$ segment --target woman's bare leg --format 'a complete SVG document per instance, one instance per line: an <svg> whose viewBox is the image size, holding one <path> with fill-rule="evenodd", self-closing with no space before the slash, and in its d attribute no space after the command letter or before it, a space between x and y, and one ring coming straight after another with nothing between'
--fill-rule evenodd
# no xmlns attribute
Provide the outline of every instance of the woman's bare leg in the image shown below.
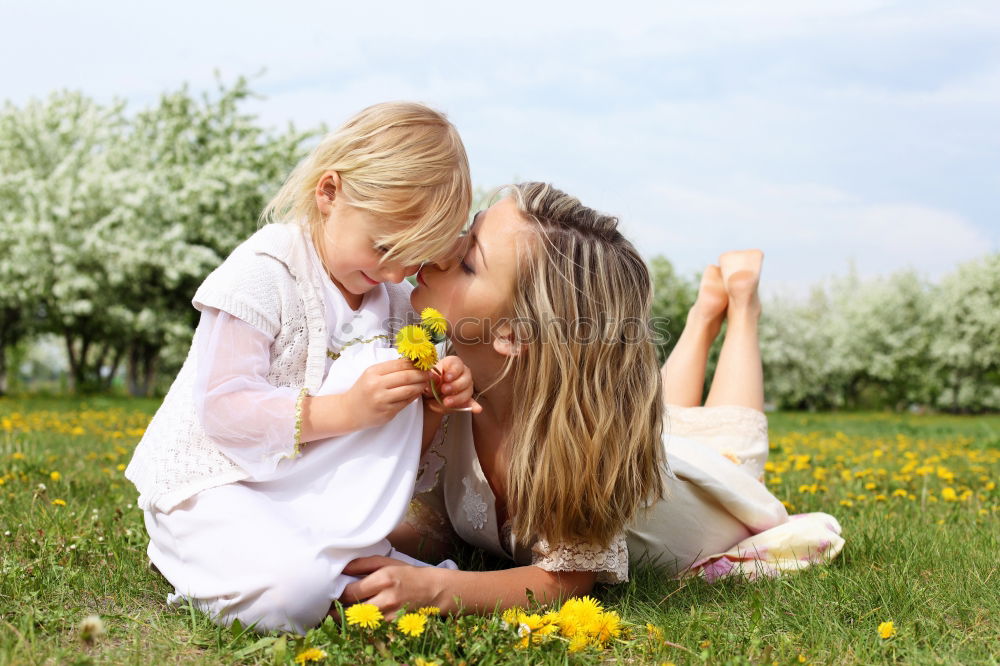
<svg viewBox="0 0 1000 666"><path fill-rule="evenodd" d="M719 266L709 265L703 273L696 302L690 310L682 333L661 369L664 403L682 406L701 406L707 360L710 347L718 334L727 308L728 298Z"/></svg>
<svg viewBox="0 0 1000 666"><path fill-rule="evenodd" d="M724 253L718 260L728 298L727 319L727 328L719 359L705 406L738 405L763 411L763 376L758 334L758 323L761 311L758 289L763 253L757 249Z"/></svg>

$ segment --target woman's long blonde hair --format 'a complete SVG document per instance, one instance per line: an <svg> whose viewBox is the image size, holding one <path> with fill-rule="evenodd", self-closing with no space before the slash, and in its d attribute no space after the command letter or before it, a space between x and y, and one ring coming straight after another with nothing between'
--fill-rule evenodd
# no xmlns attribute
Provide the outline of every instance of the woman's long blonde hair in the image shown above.
<svg viewBox="0 0 1000 666"><path fill-rule="evenodd" d="M648 268L636 250L617 230L618 220L582 205L579 200L545 183L524 183L506 188L524 219L536 229L538 237L521 257L513 302L513 318L524 348L508 367L514 381L515 420L508 441L508 499L514 532L522 542L539 535L553 543L568 539L582 539L607 545L646 502L662 496L662 389L656 354L649 336L652 290Z"/></svg>
<svg viewBox="0 0 1000 666"><path fill-rule="evenodd" d="M291 173L279 191L262 213L262 221L295 220L309 226L315 240L323 221L315 200L316 187L324 173L334 170L339 174L346 203L368 211L390 223L378 242L390 248L384 259L394 259L409 265L435 260L448 255L467 217L471 203L471 181L466 153L458 132L443 114L421 104L408 102L391 102L371 106L358 113L337 130L327 134L320 143Z"/></svg>

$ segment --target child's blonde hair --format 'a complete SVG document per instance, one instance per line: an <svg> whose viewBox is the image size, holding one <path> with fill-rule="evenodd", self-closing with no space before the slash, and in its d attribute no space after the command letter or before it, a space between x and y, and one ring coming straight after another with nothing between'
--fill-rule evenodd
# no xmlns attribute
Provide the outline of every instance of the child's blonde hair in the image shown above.
<svg viewBox="0 0 1000 666"><path fill-rule="evenodd" d="M522 183L505 189L538 236L521 255L513 302L513 317L525 347L506 369L512 373L515 421L508 442L508 499L514 532L522 542L539 535L553 544L566 539L584 539L605 545L629 523L641 505L663 495L660 474L663 463L661 380L655 350L649 335L652 289L649 270L633 245L617 231L618 220L582 205L579 200L545 183Z"/></svg>
<svg viewBox="0 0 1000 666"><path fill-rule="evenodd" d="M471 202L471 183L466 153L458 132L443 114L421 104L408 102L392 102L373 105L361 111L337 130L327 134L320 143L291 173L279 191L262 213L262 219L268 221L292 219L309 226L314 238L323 221L315 199L316 188L324 172L335 171L339 174L346 203L374 214L390 223L377 242L390 248L383 259L394 259L406 265L438 260L448 255L458 234L466 222Z"/></svg>

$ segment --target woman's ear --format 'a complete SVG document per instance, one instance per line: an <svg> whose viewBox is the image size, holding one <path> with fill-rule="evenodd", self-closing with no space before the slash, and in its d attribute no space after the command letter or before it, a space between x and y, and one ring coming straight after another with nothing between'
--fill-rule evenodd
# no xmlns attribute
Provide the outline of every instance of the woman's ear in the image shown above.
<svg viewBox="0 0 1000 666"><path fill-rule="evenodd" d="M503 322L495 328L493 336L493 346L495 351L499 354L510 357L515 357L521 354L525 350L525 345L520 342L512 326L507 322Z"/></svg>
<svg viewBox="0 0 1000 666"><path fill-rule="evenodd" d="M339 175L336 171L328 171L322 175L317 184L315 193L317 206L318 210L324 218L328 216L333 207L333 203L341 191L341 183Z"/></svg>

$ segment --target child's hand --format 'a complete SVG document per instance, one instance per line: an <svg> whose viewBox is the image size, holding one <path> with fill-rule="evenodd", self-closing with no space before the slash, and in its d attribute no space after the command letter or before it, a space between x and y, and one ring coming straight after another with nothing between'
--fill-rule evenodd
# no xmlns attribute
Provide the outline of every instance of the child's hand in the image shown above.
<svg viewBox="0 0 1000 666"><path fill-rule="evenodd" d="M479 414L482 410L481 405L472 398L474 385L470 370L459 357L454 355L441 358L435 368L440 372L441 378L438 384L438 392L444 403L443 407L435 399L429 385L424 392L427 406L433 411L441 413L454 409L466 409Z"/></svg>
<svg viewBox="0 0 1000 666"><path fill-rule="evenodd" d="M395 417L398 412L422 394L428 382L431 373L415 369L411 361L403 358L372 365L366 369L351 388L345 393L346 407L354 417L355 429L359 430L383 424Z"/></svg>

